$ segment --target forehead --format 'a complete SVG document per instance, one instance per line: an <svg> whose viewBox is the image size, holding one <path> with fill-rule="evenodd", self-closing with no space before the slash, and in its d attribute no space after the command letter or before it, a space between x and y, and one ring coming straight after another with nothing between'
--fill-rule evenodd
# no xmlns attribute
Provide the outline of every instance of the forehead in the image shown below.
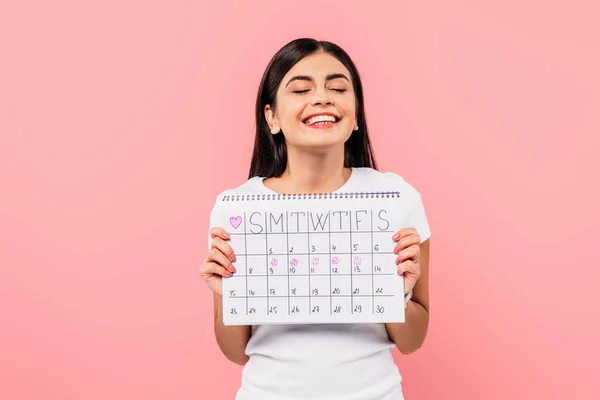
<svg viewBox="0 0 600 400"><path fill-rule="evenodd" d="M320 52L318 53L309 55L301 60L292 67L284 77L283 82L287 82L287 80L293 76L300 75L307 75L312 77L316 80L324 80L327 75L335 73L344 73L350 80L350 73L346 67L335 57L327 53Z"/></svg>

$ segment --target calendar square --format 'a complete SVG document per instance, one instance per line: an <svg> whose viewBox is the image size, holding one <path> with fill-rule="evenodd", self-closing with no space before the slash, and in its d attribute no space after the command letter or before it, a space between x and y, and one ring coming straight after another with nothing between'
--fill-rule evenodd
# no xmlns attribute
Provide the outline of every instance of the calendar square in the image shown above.
<svg viewBox="0 0 600 400"><path fill-rule="evenodd" d="M248 298L255 297L253 298L260 297L266 297L268 288L267 280L260 276L256 277L248 276L246 279L246 295Z"/></svg>
<svg viewBox="0 0 600 400"><path fill-rule="evenodd" d="M331 275L346 275L351 273L351 254L340 254L338 255L331 255Z"/></svg>
<svg viewBox="0 0 600 400"><path fill-rule="evenodd" d="M287 242L287 235L284 234L268 235L266 241L269 255L280 256L284 256L288 253Z"/></svg>
<svg viewBox="0 0 600 400"><path fill-rule="evenodd" d="M352 275L351 282L351 287L352 295L355 297L371 296L373 292L374 280L372 275Z"/></svg>
<svg viewBox="0 0 600 400"><path fill-rule="evenodd" d="M309 252L311 256L328 255L329 253L329 233L313 233L309 235L308 240L309 248Z"/></svg>
<svg viewBox="0 0 600 400"><path fill-rule="evenodd" d="M340 275L338 276L332 277L331 282L331 288L330 293L332 297L336 297L345 296L350 297L352 288L351 277L350 275Z"/></svg>
<svg viewBox="0 0 600 400"><path fill-rule="evenodd" d="M287 253L291 257L301 256L304 255L308 255L309 249L308 236L305 234L288 234L286 240Z"/></svg>
<svg viewBox="0 0 600 400"><path fill-rule="evenodd" d="M349 254L351 250L351 241L347 233L333 233L333 231L330 235L330 243L329 247L331 256L342 254Z"/></svg>
<svg viewBox="0 0 600 400"><path fill-rule="evenodd" d="M247 234L245 237L246 255L264 255L267 251L267 238L265 234Z"/></svg>
<svg viewBox="0 0 600 400"><path fill-rule="evenodd" d="M310 292L310 280L309 276L305 275L303 276L289 277L288 283L289 291L289 297L300 297L304 296L305 297L309 296Z"/></svg>
<svg viewBox="0 0 600 400"><path fill-rule="evenodd" d="M247 255L246 258L246 262L247 276L267 276L267 260L268 260L267 256L261 255Z"/></svg>
<svg viewBox="0 0 600 400"><path fill-rule="evenodd" d="M367 297L353 297L352 312L354 314L368 314L373 312L373 298L367 296Z"/></svg>
<svg viewBox="0 0 600 400"><path fill-rule="evenodd" d="M281 256L277 255L269 255L267 258L267 264L268 262L267 269L268 275L282 276L288 276L288 270L286 265L287 257L286 255Z"/></svg>
<svg viewBox="0 0 600 400"><path fill-rule="evenodd" d="M234 252L234 254L238 255L242 255L246 253L246 238L243 234L231 233L230 238L227 242Z"/></svg>
<svg viewBox="0 0 600 400"><path fill-rule="evenodd" d="M246 293L246 278L242 276L237 276L235 275L231 277L225 277L222 279L229 281L227 285L227 291L223 292L223 296L226 296L230 298L245 298L247 294Z"/></svg>
<svg viewBox="0 0 600 400"><path fill-rule="evenodd" d="M318 316L324 320L330 313L331 300L329 296L323 296L319 297L310 297L310 314Z"/></svg>

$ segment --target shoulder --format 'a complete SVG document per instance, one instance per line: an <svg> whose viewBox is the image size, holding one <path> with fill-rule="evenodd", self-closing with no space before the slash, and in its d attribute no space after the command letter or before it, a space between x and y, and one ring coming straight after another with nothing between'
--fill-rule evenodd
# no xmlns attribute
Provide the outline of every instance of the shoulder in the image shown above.
<svg viewBox="0 0 600 400"><path fill-rule="evenodd" d="M263 178L259 177L254 177L249 179L237 186L229 188L224 189L219 192L217 192L216 197L217 199L226 196L238 195L244 193L260 193L265 191L265 186L261 183Z"/></svg>
<svg viewBox="0 0 600 400"><path fill-rule="evenodd" d="M213 204L212 213L216 212L219 204L222 203L222 200L234 196L242 194L248 194L263 193L266 189L262 182L263 178L259 177L254 177L249 179L237 186L229 188L224 189L216 193L213 198Z"/></svg>
<svg viewBox="0 0 600 400"><path fill-rule="evenodd" d="M357 181L358 185L366 190L374 190L399 191L403 195L410 197L420 197L420 194L416 187L403 176L396 172L390 171L381 171L370 168L354 168L355 172L357 172Z"/></svg>

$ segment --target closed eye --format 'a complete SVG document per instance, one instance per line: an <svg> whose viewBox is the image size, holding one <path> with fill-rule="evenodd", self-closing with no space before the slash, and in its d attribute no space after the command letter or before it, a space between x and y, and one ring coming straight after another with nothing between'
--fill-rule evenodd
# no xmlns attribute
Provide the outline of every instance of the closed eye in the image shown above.
<svg viewBox="0 0 600 400"><path fill-rule="evenodd" d="M306 89L308 90L301 90L293 91L293 93L299 93L299 94L308 92L311 89ZM332 90L341 93L345 92L348 89L330 89Z"/></svg>

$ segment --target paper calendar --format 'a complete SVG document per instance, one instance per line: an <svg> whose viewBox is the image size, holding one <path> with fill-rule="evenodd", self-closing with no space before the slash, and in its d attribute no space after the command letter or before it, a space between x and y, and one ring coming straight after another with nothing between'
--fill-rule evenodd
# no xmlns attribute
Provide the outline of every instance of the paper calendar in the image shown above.
<svg viewBox="0 0 600 400"><path fill-rule="evenodd" d="M223 278L223 317L225 325L246 325L304 323L366 323L405 322L403 277L397 273L396 255L393 250L397 243L391 236L401 228L402 201L400 192L368 192L361 193L303 194L296 195L260 194L222 195L217 200L219 210L212 225L224 227L232 238L228 242L232 247L237 259L234 264L237 271L232 277Z"/></svg>

